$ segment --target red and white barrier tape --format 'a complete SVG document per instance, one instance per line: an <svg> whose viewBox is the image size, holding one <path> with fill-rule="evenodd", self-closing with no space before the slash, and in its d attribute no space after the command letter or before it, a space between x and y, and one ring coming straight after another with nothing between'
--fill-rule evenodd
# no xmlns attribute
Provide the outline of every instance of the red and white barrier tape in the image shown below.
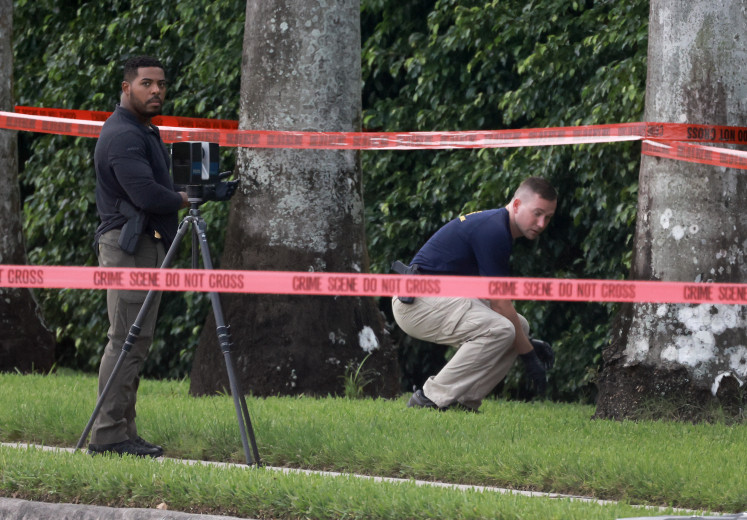
<svg viewBox="0 0 747 520"><path fill-rule="evenodd" d="M432 132L309 132L246 130L208 128L209 124L205 122L204 127L158 126L162 137L165 142L196 141L217 142L220 146L262 148L404 150L419 149L488 148L598 143L641 140L646 132L646 125L641 123L630 123L615 125L600 125L580 127L486 131ZM97 137L103 124L102 120L88 120L4 112L0 112L0 128L15 130L85 137ZM162 118L166 122L175 123L187 121L182 118ZM201 124L198 120L192 119L192 123Z"/></svg>
<svg viewBox="0 0 747 520"><path fill-rule="evenodd" d="M56 118L103 122L113 113L102 111L81 110L52 108L20 106L15 106L15 113L36 116L42 116ZM232 120L214 119L196 118L173 116L160 115L152 118L152 123L158 126L169 126L187 128L202 128L225 129L229 130L234 129L238 129L238 121Z"/></svg>
<svg viewBox="0 0 747 520"><path fill-rule="evenodd" d="M730 144L747 144L747 128L711 125L701 125L674 123L624 123L618 124L537 129L510 130L491 132L478 131L466 132L433 132L383 133L375 134L380 136L395 135L412 136L414 145L423 140L430 144L436 144L441 136L453 137L458 142L463 135L470 141L481 135L495 136L499 139L567 138L580 137L597 137L603 143L605 137L616 137L633 136L633 140L648 138L657 140ZM15 113L66 120L104 122L112 112L19 106L15 106ZM179 128L200 129L238 130L238 121L217 119L193 118L161 115L153 118L152 122L158 126ZM317 134L312 132L273 132L282 135L294 135ZM450 144L447 139L443 139L442 145L446 146ZM337 136L337 133L322 133L321 135ZM374 135L365 131L362 135Z"/></svg>
<svg viewBox="0 0 747 520"><path fill-rule="evenodd" d="M569 279L470 277L458 276L413 276L349 273L183 269L125 269L86 267L0 265L0 287L19 288L152 290L269 294L347 296L365 296L464 297L494 299L584 302L601 302L747 304L747 284L737 284Z"/></svg>
<svg viewBox="0 0 747 520"><path fill-rule="evenodd" d="M159 116L153 120L160 127L162 138L167 142L192 141L208 141L231 147L313 149L412 150L417 149L500 148L527 146L545 146L602 143L644 140L642 154L747 170L747 153L738 151L690 144L696 142L728 144L747 144L747 128L709 125L694 125L667 123L629 123L572 127L485 131L426 132L311 132L239 130L237 121ZM15 130L97 138L103 122L111 113L105 112L25 107L16 107L16 113L0 112L0 128ZM670 146L661 141L673 142Z"/></svg>
<svg viewBox="0 0 747 520"><path fill-rule="evenodd" d="M437 276L417 277L393 275L238 271L107 269L86 267L37 266L0 266L0 287L158 290L365 296L462 296L466 297L591 302L638 302L747 304L747 284L697 284L682 282L620 281ZM632 123L536 129L446 132L308 132L239 130L236 121L160 116L155 120L165 141L211 141L226 146L267 148L392 150L517 147L599 143L643 140L642 153L647 155L747 170L747 152L692 144L697 143L747 144L747 128L722 126L661 123ZM16 113L0 112L0 128L16 130L97 138L108 112L16 107Z"/></svg>
<svg viewBox="0 0 747 520"><path fill-rule="evenodd" d="M729 149L706 146L683 142L665 143L645 140L642 146L642 153L646 155L697 163L741 169L747 169L747 152Z"/></svg>

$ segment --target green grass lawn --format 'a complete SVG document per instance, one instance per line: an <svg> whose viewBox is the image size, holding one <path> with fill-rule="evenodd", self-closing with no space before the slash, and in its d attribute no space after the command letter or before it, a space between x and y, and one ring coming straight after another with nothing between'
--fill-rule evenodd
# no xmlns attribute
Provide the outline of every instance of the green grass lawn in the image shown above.
<svg viewBox="0 0 747 520"><path fill-rule="evenodd" d="M47 500L148 507L165 502L175 509L278 518L617 518L665 513L633 508L630 503L736 513L747 509L747 425L592 421L593 407L553 403L485 402L482 414L406 409L405 400L351 400L339 398L247 398L263 463L269 466L284 466L579 495L622 501L618 504L601 505L555 499L417 486L414 482L384 483L347 477L283 474L263 468L237 468L188 466L174 462L88 456L83 453L56 453L0 447L0 494ZM143 381L139 392L138 423L142 436L165 447L167 457L242 462L244 457L231 397L190 398L186 381ZM4 374L0 376L0 440L74 447L95 405L96 378L77 374L38 376Z"/></svg>

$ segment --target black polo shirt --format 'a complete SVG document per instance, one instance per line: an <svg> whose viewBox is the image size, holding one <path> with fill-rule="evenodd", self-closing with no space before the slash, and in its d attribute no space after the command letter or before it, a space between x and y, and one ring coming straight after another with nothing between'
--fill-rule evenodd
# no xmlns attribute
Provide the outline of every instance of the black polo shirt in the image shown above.
<svg viewBox="0 0 747 520"><path fill-rule="evenodd" d="M96 190L96 203L101 222L96 231L96 242L104 232L122 227L127 220L116 208L117 199L122 199L145 212L149 218L146 227L149 234L156 230L163 238L167 250L176 235L178 223L178 211L182 205L182 196L175 190L170 174L170 157L157 128L152 125L143 125L130 111L117 105L115 112L105 121L95 148L94 161L97 179Z"/></svg>

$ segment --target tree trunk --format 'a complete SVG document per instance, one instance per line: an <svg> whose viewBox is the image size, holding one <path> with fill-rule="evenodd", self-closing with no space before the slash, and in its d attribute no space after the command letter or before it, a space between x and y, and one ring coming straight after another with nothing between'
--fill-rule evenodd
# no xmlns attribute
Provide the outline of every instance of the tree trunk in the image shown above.
<svg viewBox="0 0 747 520"><path fill-rule="evenodd" d="M613 341L605 353L605 365L601 375L596 417L621 419L635 417L654 404L663 405L673 417L688 420L704 420L714 404L730 413L739 414L744 401L742 385L747 379L747 323L744 306L638 304L623 306L613 333ZM640 171L635 253L631 272L634 279L742 283L747 282L745 251L747 244L747 177L744 171L643 156ZM726 0L697 0L681 3L651 0L645 121L747 126L747 53L745 46L747 19L743 3Z"/></svg>
<svg viewBox="0 0 747 520"><path fill-rule="evenodd" d="M238 160L241 184L231 206L222 267L230 269L348 272L368 271L359 152L275 149L240 149ZM360 130L361 99L359 0L324 2L316 0L249 0L247 4L243 55L240 123L242 129L316 131L356 131ZM344 374L353 372L370 353L362 369L372 380L365 390L369 395L392 396L399 392L399 370L395 352L373 298L242 295L226 295L222 300L236 350L235 357L243 389L256 395L301 394L321 395L342 393ZM192 367L191 393L204 394L228 389L223 358L217 343L212 314L207 321Z"/></svg>
<svg viewBox="0 0 747 520"><path fill-rule="evenodd" d="M35 370L48 371L54 363L54 338L42 324L38 307L31 290L0 288L0 371L18 370L25 372ZM0 130L0 223L2 230L0 237L0 265L26 264L20 206L20 195L18 183L17 132ZM13 111L12 85L12 12L13 0L0 0L0 111Z"/></svg>

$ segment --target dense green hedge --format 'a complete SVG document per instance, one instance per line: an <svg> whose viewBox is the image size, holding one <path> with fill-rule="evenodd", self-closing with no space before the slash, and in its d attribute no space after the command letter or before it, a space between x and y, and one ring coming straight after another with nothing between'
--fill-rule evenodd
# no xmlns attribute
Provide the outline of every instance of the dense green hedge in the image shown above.
<svg viewBox="0 0 747 520"><path fill-rule="evenodd" d="M369 129L392 131L495 129L640 121L643 111L648 1L602 2L499 0L491 1L362 0L364 125ZM408 259L437 227L462 212L504 204L520 180L531 173L547 176L560 188L559 216L537 244L517 244L516 275L603 278L622 278L629 266L637 190L638 146L605 144L564 147L412 152L365 152L363 158L369 249L374 271L385 272L392 258ZM15 93L18 105L111 110L118 98L121 64L127 56L144 53L160 56L172 80L166 114L237 119L245 3L237 0L191 0L168 4L153 1L69 2L16 0L14 18ZM22 186L30 263L92 266L96 261L90 243L97 221L93 193L95 179L91 157L95 140L36 134L21 134ZM538 335L557 343L559 364L553 375L553 391L556 398L583 399L593 395L593 380L608 333L613 307L596 304L521 303L520 307L535 327ZM61 341L60 364L94 370L105 342L106 320L103 293L92 291L41 291L44 316ZM208 305L203 295L167 294L163 302L158 335L145 371L147 376L176 377L186 374ZM442 350L402 338L403 387L417 382L443 362ZM216 259L226 221L226 206L204 206ZM233 167L233 151L223 155L223 168ZM189 248L185 246L178 265L189 266ZM509 391L517 389L517 374L506 384Z"/></svg>

